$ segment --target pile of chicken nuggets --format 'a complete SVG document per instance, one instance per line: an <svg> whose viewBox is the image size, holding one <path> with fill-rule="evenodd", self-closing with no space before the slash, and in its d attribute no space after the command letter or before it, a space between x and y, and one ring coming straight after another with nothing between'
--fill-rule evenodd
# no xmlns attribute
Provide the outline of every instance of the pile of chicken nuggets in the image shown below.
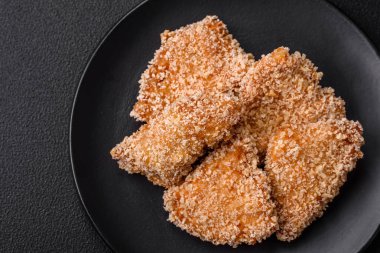
<svg viewBox="0 0 380 253"><path fill-rule="evenodd" d="M364 142L361 123L346 119L345 102L334 94L334 89L320 86L322 74L306 56L298 52L290 54L288 48L281 47L255 61L253 55L245 52L229 32L225 24L215 16L207 16L203 20L180 28L174 31L164 31L161 35L161 45L141 77L139 94L131 114L137 120L146 122L138 131L127 137L111 150L112 157L117 160L120 168L132 173L139 173L146 176L152 183L165 187L164 207L169 213L169 221L191 234L216 245L227 244L235 247L242 243L252 245L262 241L275 233L279 240L291 241L298 237L306 227L322 214L346 180L348 174L363 155L360 149Z"/></svg>

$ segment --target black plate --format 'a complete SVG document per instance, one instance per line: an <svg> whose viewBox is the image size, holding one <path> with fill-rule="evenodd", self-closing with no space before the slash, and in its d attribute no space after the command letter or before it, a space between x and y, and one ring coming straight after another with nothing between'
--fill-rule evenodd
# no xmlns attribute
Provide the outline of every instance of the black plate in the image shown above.
<svg viewBox="0 0 380 253"><path fill-rule="evenodd" d="M312 224L299 239L289 244L278 241L273 237L259 245L239 247L235 252L359 252L373 236L380 222L380 158L379 154L380 104L380 60L370 43L354 25L335 9L325 2L300 0L288 1L217 0L213 1L194 0L149 1L124 17L108 34L92 58L81 80L73 110L71 130L71 151L74 175L81 198L94 225L111 248L119 252L230 252L230 247L213 245L191 236L166 221L167 215L162 206L162 188L153 185L140 175L130 175L118 169L116 162L110 159L109 151L113 146L138 128L139 124L129 117L129 113L136 100L139 78L156 49L160 46L159 34L165 29L174 29L201 19L208 14L218 15L228 26L230 31L240 42L243 48L254 54L257 58L281 45L303 52L325 73L322 84L334 87L338 95L343 97L347 103L348 117L359 121L363 124L366 143L363 149L366 157L359 162L357 170L351 174L339 197L332 203L323 217Z"/></svg>

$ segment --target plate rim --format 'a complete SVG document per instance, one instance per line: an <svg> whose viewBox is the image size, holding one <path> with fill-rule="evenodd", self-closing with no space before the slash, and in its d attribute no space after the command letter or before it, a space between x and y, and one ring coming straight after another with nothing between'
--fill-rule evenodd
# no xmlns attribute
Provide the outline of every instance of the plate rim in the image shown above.
<svg viewBox="0 0 380 253"><path fill-rule="evenodd" d="M129 16L139 8L148 2L150 0L143 0L136 5L119 19L119 20L115 22L100 40L88 59L84 68L81 73L82 73L78 84L75 92L70 114L69 137L69 151L70 159L72 174L74 181L77 194L84 209L87 216L91 222L97 233L109 249L114 252L117 252L111 243L107 239L102 232L91 215L86 205L84 200L78 183L77 178L74 160L72 135L75 109L77 104L79 92L87 72L92 62L97 55L99 50L115 29Z"/></svg>
<svg viewBox="0 0 380 253"><path fill-rule="evenodd" d="M109 249L114 252L117 252L111 243L107 239L101 229L100 229L91 215L85 203L78 183L74 161L72 136L73 128L74 116L80 90L84 79L91 64L97 55L100 49L116 28L127 18L138 9L151 0L143 0L133 7L117 21L109 29L103 36L95 48L90 55L83 70L81 72L81 76L75 91L70 114L69 133L69 151L72 175L74 180L76 191L81 203L82 207L85 211L87 217L91 222L92 225L97 233ZM345 14L336 6L327 0L320 0L319 3L323 4L333 12L341 17L345 22L351 26L354 30L368 46L380 60L380 49L378 49L361 28L357 26L353 20ZM360 249L357 253L360 253L367 249L380 233L380 224L379 224L369 239Z"/></svg>

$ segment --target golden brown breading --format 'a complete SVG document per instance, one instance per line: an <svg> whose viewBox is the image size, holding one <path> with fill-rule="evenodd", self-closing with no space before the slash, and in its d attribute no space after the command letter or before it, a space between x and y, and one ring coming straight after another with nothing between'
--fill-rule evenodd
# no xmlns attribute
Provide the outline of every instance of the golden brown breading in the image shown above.
<svg viewBox="0 0 380 253"><path fill-rule="evenodd" d="M296 125L277 132L272 138L269 144L265 169L271 181L272 193L277 205L280 229L277 233L277 238L284 241L291 241L298 237L309 224L322 215L328 204L339 193L339 189L346 180L347 175L355 166L357 160L363 156L360 148L364 142L360 123L345 119L322 121L305 125Z"/></svg>
<svg viewBox="0 0 380 253"><path fill-rule="evenodd" d="M233 89L240 86L240 83L246 74L248 68L252 66L254 61L252 55L244 53L239 44L229 33L225 24L215 16L208 16L202 20L173 31L164 31L161 35L161 46L156 52L148 67L142 75L140 81L140 89L137 102L134 107L130 115L141 121L147 121L161 113L166 106L176 100L183 90L188 89L196 90L200 88L208 90L220 90L224 91Z"/></svg>
<svg viewBox="0 0 380 253"><path fill-rule="evenodd" d="M288 48L281 47L268 54L255 63L255 67L251 69L249 75L253 76L254 82L259 88L259 91L261 100L259 106L255 106L247 112L243 122L241 126L257 140L256 144L261 158L265 154L270 137L275 133L278 128L296 124L302 125L311 122L333 118L339 119L345 117L344 101L340 98L335 97L333 88L322 88L319 84L322 75L306 56L297 52L290 55Z"/></svg>
<svg viewBox="0 0 380 253"><path fill-rule="evenodd" d="M182 229L193 235L216 244L227 244L234 246L244 243L252 245L263 240L271 235L278 227L274 204L270 198L270 188L269 181L264 171L257 168L257 151L251 140L247 139L237 139L232 142L226 143L220 148L211 153L192 173L188 175L184 183L179 186L169 188L164 194L164 207L169 213L169 220Z"/></svg>
<svg viewBox="0 0 380 253"><path fill-rule="evenodd" d="M141 173L154 183L166 187L178 184L182 178L188 174L191 169L191 164L209 148L221 141L229 138L232 128L240 118L242 110L248 104L253 103L258 100L257 88L247 70L253 67L253 57L245 53L239 46L238 42L229 35L225 25L214 16L208 16L202 21L179 29L173 32L164 32L162 36L162 47L156 52L155 57L142 77L138 101L131 114L141 120L149 120L147 124L131 136L126 138L111 151L113 158L119 160L119 166L131 173Z"/></svg>
<svg viewBox="0 0 380 253"><path fill-rule="evenodd" d="M230 138L230 133L233 126L238 122L241 112L241 100L232 92L225 93L204 91L189 91L170 105L166 107L162 114L151 120L132 135L126 138L111 151L112 158L119 160L119 167L131 173L140 173L144 175L155 184L168 187L178 184L182 178L190 172L191 166L198 157L202 155L207 147L213 147L219 142Z"/></svg>

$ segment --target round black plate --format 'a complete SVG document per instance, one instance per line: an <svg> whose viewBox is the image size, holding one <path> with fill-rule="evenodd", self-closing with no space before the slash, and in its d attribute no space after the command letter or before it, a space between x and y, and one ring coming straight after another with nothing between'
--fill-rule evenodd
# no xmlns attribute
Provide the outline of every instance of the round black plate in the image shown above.
<svg viewBox="0 0 380 253"><path fill-rule="evenodd" d="M71 130L71 151L74 174L79 192L84 205L96 228L111 248L119 252L230 252L231 248L226 246L216 246L193 237L166 221L168 215L163 208L162 197L163 189L153 185L140 175L130 175L120 170L109 154L110 149L125 136L138 129L139 125L128 115L136 99L139 78L156 49L160 46L159 33L166 29L174 29L201 19L208 14L218 15L228 26L231 33L238 39L245 50L254 54L257 59L281 45L303 52L325 73L322 84L335 88L338 95L343 97L347 103L348 117L363 123L366 144L363 149L365 156L358 164L357 170L350 174L348 181L322 218L313 223L300 238L291 243L279 242L273 237L256 246L242 246L233 252L333 252L342 253L359 252L375 233L380 221L380 133L380 60L372 46L353 24L327 3L318 1L291 0L287 1L217 0L188 0L182 1L170 0L166 1L148 1L124 17L111 31L93 56L82 78L73 110Z"/></svg>

